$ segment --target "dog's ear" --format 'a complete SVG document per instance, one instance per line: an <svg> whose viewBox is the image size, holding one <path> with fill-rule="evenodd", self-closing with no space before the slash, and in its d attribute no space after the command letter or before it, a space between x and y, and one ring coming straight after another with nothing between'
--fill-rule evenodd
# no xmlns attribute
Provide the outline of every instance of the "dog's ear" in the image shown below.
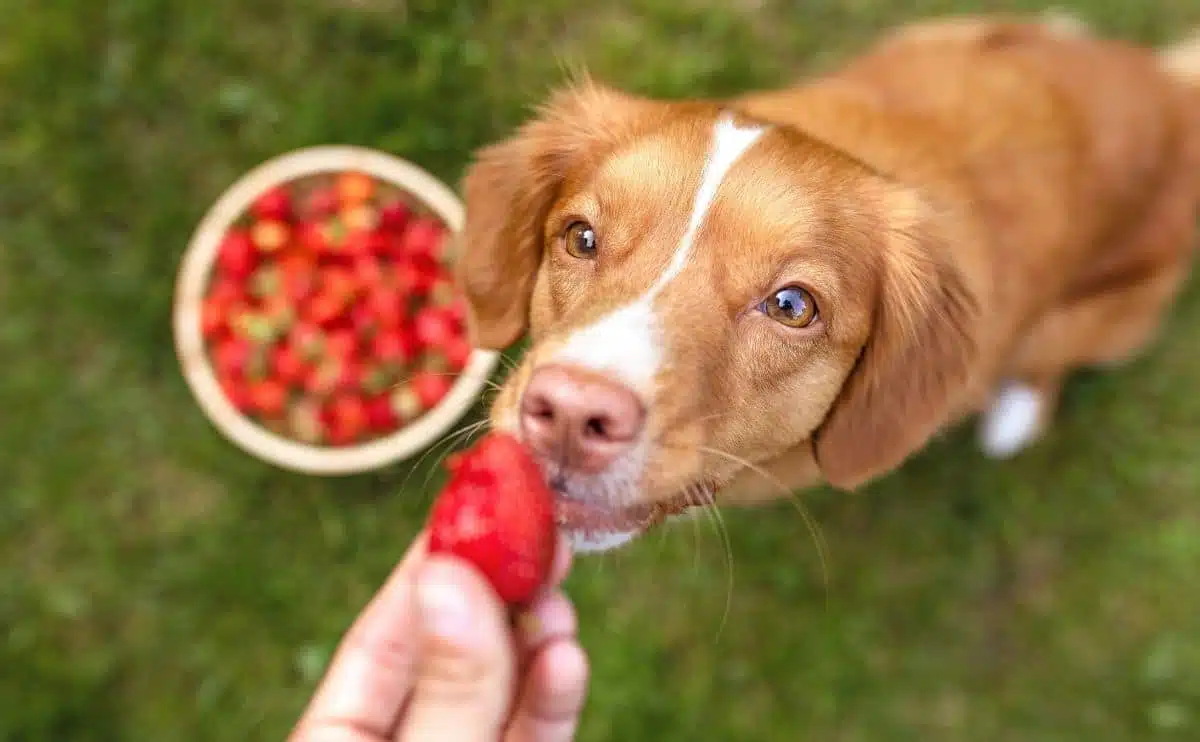
<svg viewBox="0 0 1200 742"><path fill-rule="evenodd" d="M474 346L501 349L514 343L527 329L530 301L542 257L545 219L567 175L592 165L657 104L633 97L584 79L556 93L542 108L509 139L480 149L465 175L463 186L466 213L456 271L467 301L469 331Z"/></svg>
<svg viewBox="0 0 1200 742"><path fill-rule="evenodd" d="M976 350L974 330L979 313L977 300L945 249L945 241L925 207L909 193L889 216L889 235L883 246L879 268L880 276L871 333L856 365L815 437L815 453L824 479L836 487L851 490L896 467L936 434L971 379Z"/></svg>

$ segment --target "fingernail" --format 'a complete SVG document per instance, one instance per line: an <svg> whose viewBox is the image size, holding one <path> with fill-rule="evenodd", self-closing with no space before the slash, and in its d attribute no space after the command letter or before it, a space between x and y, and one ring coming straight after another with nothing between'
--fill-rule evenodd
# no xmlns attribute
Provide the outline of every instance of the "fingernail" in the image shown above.
<svg viewBox="0 0 1200 742"><path fill-rule="evenodd" d="M471 635L470 626L471 622L470 607L467 599L446 569L431 564L427 569L423 570L417 585L417 599L425 627L432 633L444 639L459 642L469 639Z"/></svg>

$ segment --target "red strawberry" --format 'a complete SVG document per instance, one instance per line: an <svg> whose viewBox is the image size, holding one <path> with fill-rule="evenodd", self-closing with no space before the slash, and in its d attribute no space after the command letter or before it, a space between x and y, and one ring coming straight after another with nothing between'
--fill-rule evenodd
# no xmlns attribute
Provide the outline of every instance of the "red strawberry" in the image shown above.
<svg viewBox="0 0 1200 742"><path fill-rule="evenodd" d="M256 247L261 251L267 253L273 253L279 251L287 244L290 237L290 231L287 225L281 221L271 220L256 222L251 230L251 238Z"/></svg>
<svg viewBox="0 0 1200 742"><path fill-rule="evenodd" d="M341 319L345 305L344 299L323 291L309 299L306 305L306 317L319 326L328 326Z"/></svg>
<svg viewBox="0 0 1200 742"><path fill-rule="evenodd" d="M332 215L338 211L339 199L337 191L333 188L319 188L311 192L306 202L306 214L309 219L321 219Z"/></svg>
<svg viewBox="0 0 1200 742"><path fill-rule="evenodd" d="M419 310L413 322L413 327L416 338L422 347L437 349L442 349L452 339L458 335L453 323L445 312L435 307L427 306Z"/></svg>
<svg viewBox="0 0 1200 742"><path fill-rule="evenodd" d="M416 372L410 381L410 385L418 397L424 409L431 409L439 404L449 391L453 384L453 379L447 375L425 372Z"/></svg>
<svg viewBox="0 0 1200 742"><path fill-rule="evenodd" d="M284 186L277 186L269 189L256 198L251 207L252 212L259 220L286 221L291 220L292 212L291 195Z"/></svg>
<svg viewBox="0 0 1200 742"><path fill-rule="evenodd" d="M320 279L322 286L322 291L343 300L348 300L352 298L358 293L360 287L352 270L339 266L327 266L321 270Z"/></svg>
<svg viewBox="0 0 1200 742"><path fill-rule="evenodd" d="M357 205L369 200L373 195L375 188L375 184L372 178L364 173L351 171L338 174L335 185L342 207Z"/></svg>
<svg viewBox="0 0 1200 742"><path fill-rule="evenodd" d="M399 289L379 286L372 290L367 294L365 302L376 319L379 327L392 330L400 328L404 323L406 316L406 297Z"/></svg>
<svg viewBox="0 0 1200 742"><path fill-rule="evenodd" d="M329 332L326 339L326 351L330 356L341 359L351 358L358 351L359 339L354 331L348 328L337 328Z"/></svg>
<svg viewBox="0 0 1200 742"><path fill-rule="evenodd" d="M345 392L359 392L363 387L367 371L362 361L353 357L342 358L340 365L340 372L337 382L337 388Z"/></svg>
<svg viewBox="0 0 1200 742"><path fill-rule="evenodd" d="M223 276L234 281L243 281L251 275L257 264L258 258L254 242L246 231L238 229L231 229L223 238L218 249L216 264L219 271Z"/></svg>
<svg viewBox="0 0 1200 742"><path fill-rule="evenodd" d="M512 436L492 432L469 449L448 460L449 480L431 509L429 524L429 553L451 554L469 561L485 576L502 600L511 605L521 605L531 600L548 579L554 560L557 536L554 511L554 496L537 464L524 446Z"/></svg>
<svg viewBox="0 0 1200 742"><path fill-rule="evenodd" d="M300 357L308 361L315 361L322 357L325 351L325 335L319 327L312 323L304 321L299 321L293 327L289 335L289 345L296 349Z"/></svg>
<svg viewBox="0 0 1200 742"><path fill-rule="evenodd" d="M200 320L202 336L207 340L212 340L219 337L229 329L227 321L229 305L218 297L209 295L202 300L200 311Z"/></svg>
<svg viewBox="0 0 1200 742"><path fill-rule="evenodd" d="M371 357L377 361L396 368L402 367L412 361L416 354L416 345L407 333L392 330L377 333L370 341L369 350Z"/></svg>
<svg viewBox="0 0 1200 742"><path fill-rule="evenodd" d="M366 410L368 422L371 429L378 432L390 432L398 427L400 420L392 406L391 400L386 394L369 398L366 403Z"/></svg>
<svg viewBox="0 0 1200 742"><path fill-rule="evenodd" d="M284 383L276 379L265 379L252 384L248 389L251 403L256 411L267 417L274 417L283 414L287 404L288 390Z"/></svg>
<svg viewBox="0 0 1200 742"><path fill-rule="evenodd" d="M441 260L446 230L440 222L432 218L422 217L412 221L405 232L404 247L404 253L415 258L437 261Z"/></svg>
<svg viewBox="0 0 1200 742"><path fill-rule="evenodd" d="M326 412L330 430L331 439L338 443L350 443L360 438L369 428L369 418L367 408L362 398L353 394L344 393L337 395L330 400L326 408Z"/></svg>
<svg viewBox="0 0 1200 742"><path fill-rule="evenodd" d="M379 228L396 235L400 235L406 228L411 218L411 212L405 203L397 199L389 203L380 210L379 217Z"/></svg>
<svg viewBox="0 0 1200 742"><path fill-rule="evenodd" d="M453 382L452 378L444 374L427 370L420 370L413 374L406 385L398 387L393 391L393 405L399 415L406 420L415 418L423 412L431 409L437 405L449 391Z"/></svg>
<svg viewBox="0 0 1200 742"><path fill-rule="evenodd" d="M227 378L241 378L245 373L250 363L253 347L247 338L231 336L223 339L217 343L213 350L212 357L213 365L218 377Z"/></svg>
<svg viewBox="0 0 1200 742"><path fill-rule="evenodd" d="M363 303L357 303L351 307L349 314L349 323L356 335L363 339L369 339L375 335L379 326L378 320L375 316L370 307Z"/></svg>
<svg viewBox="0 0 1200 742"><path fill-rule="evenodd" d="M425 265L413 260L405 259L396 266L396 281L402 293L413 296L422 297L428 294L436 278L435 274Z"/></svg>
<svg viewBox="0 0 1200 742"><path fill-rule="evenodd" d="M456 336L447 340L441 349L449 370L456 372L462 371L468 362L473 351L471 344L461 336Z"/></svg>
<svg viewBox="0 0 1200 742"><path fill-rule="evenodd" d="M378 258L371 255L360 255L355 258L351 266L351 271L357 283L364 288L373 288L383 284L385 276L384 267Z"/></svg>
<svg viewBox="0 0 1200 742"><path fill-rule="evenodd" d="M246 384L235 376L223 375L217 380L224 395L236 409L244 414L251 414L254 410L254 405Z"/></svg>
<svg viewBox="0 0 1200 742"><path fill-rule="evenodd" d="M237 302L243 302L248 299L243 282L233 280L227 277L218 277L210 284L207 296L230 307Z"/></svg>
<svg viewBox="0 0 1200 742"><path fill-rule="evenodd" d="M302 382L307 372L307 366L301 356L294 347L285 343L274 347L271 351L270 357L271 373L278 379L287 384L298 384Z"/></svg>
<svg viewBox="0 0 1200 742"><path fill-rule="evenodd" d="M344 372L344 360L336 358L327 358L317 365L310 368L303 383L304 390L318 397L325 397L335 392L342 383Z"/></svg>

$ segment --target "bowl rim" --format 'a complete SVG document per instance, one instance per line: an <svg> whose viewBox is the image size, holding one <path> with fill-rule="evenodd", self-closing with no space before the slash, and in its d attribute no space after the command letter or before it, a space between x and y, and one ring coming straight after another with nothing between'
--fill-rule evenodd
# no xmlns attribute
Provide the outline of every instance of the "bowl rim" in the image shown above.
<svg viewBox="0 0 1200 742"><path fill-rule="evenodd" d="M246 452L276 466L306 474L333 476L368 472L408 458L434 444L456 424L476 402L501 358L498 350L474 348L467 363L439 404L405 427L376 440L345 447L314 446L276 434L242 414L223 393L205 352L199 317L201 301L224 233L258 195L275 184L313 175L350 171L363 172L399 188L434 212L455 236L461 232L465 208L456 194L442 182L417 165L381 151L350 145L323 145L294 150L267 160L239 178L219 196L196 227L185 251L177 277L173 313L175 349L186 382L207 418L222 434Z"/></svg>

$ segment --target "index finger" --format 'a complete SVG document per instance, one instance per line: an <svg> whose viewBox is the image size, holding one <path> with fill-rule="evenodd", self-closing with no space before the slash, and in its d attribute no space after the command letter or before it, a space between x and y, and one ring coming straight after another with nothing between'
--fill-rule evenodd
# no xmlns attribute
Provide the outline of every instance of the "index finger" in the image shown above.
<svg viewBox="0 0 1200 742"><path fill-rule="evenodd" d="M345 635L333 657L329 667L292 737L292 742L305 742L314 733L339 732L349 742L374 742L389 738L398 721L399 712L412 689L417 615L413 595L413 578L419 562L427 553L427 533L423 530L412 543L407 553Z"/></svg>

